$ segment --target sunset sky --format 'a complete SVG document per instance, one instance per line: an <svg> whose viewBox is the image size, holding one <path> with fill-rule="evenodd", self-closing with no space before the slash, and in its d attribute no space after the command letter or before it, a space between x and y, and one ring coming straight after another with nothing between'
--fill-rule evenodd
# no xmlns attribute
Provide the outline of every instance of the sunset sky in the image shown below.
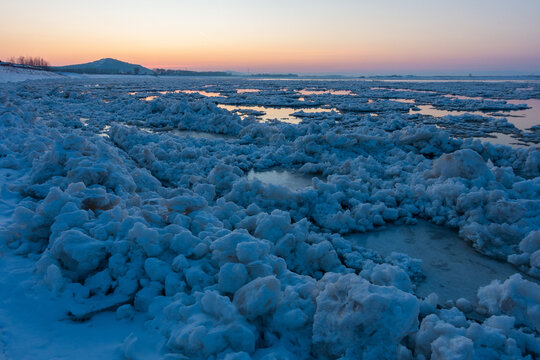
<svg viewBox="0 0 540 360"><path fill-rule="evenodd" d="M56 66L93 61L105 57L111 57L152 68L157 67L197 70L228 70L262 72L347 73L370 74L462 74L470 72L480 74L521 74L540 73L540 0L388 0L372 1L350 0L277 0L185 1L181 0L131 1L3 0L0 13L0 59L21 55L40 56Z"/></svg>

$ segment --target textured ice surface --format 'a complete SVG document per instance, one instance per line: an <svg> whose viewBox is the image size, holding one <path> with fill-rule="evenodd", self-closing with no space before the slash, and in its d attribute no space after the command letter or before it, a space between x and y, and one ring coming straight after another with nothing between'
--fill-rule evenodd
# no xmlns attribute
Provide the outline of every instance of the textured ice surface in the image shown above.
<svg viewBox="0 0 540 360"><path fill-rule="evenodd" d="M540 152L534 146L514 148L471 139L501 132L531 146L538 141L536 129L521 131L502 117L465 114L440 118L408 113L415 105L431 105L443 110L515 112L525 107L504 101L538 98L538 82L420 82L212 79L100 76L6 84L0 87L0 230L2 266L0 353L16 358L78 357L75 347L94 357L224 359L393 358L532 358L540 356L538 328L538 284L516 275L483 286L472 300L461 293L420 296L431 275L414 257L401 253L382 254L343 238L341 234L369 232L383 226L414 224L420 219L459 230L453 245L472 249L536 278L540 277L540 180ZM259 122L259 112L232 113L221 105L295 109L302 121L294 124L277 121ZM248 173L274 176L260 180ZM299 174L318 174L308 181Z"/></svg>

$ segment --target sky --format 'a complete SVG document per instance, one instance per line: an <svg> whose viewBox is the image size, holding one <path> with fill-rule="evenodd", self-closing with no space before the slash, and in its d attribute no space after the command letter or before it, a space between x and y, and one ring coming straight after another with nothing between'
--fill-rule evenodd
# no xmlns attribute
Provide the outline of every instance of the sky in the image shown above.
<svg viewBox="0 0 540 360"><path fill-rule="evenodd" d="M0 59L21 55L42 57L55 66L93 61L105 57L111 57L152 68L156 67L195 70L230 70L255 73L260 72L331 73L340 74L415 74L419 75L442 74L452 75L469 74L540 74L540 0L271 0L188 0L121 1L105 0L0 0Z"/></svg>

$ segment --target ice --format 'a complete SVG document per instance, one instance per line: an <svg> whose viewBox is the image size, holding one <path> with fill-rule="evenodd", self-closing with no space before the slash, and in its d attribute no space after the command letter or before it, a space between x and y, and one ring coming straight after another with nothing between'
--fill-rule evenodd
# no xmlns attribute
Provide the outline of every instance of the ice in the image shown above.
<svg viewBox="0 0 540 360"><path fill-rule="evenodd" d="M85 278L91 273L100 267L101 263L105 261L107 254L107 246L102 242L91 238L79 231L74 229L63 231L61 236L52 243L51 250L52 257L58 260L62 267L68 271L65 273L77 279Z"/></svg>
<svg viewBox="0 0 540 360"><path fill-rule="evenodd" d="M530 146L538 141L537 132L517 128L501 116L466 115L438 117L408 114L416 104L446 110L515 112L528 111L508 100L523 102L538 93L538 83L486 82L395 82L352 80L284 80L91 76L4 84L0 89L0 232L2 261L1 352L13 358L75 357L82 352L94 357L221 359L397 358L492 357L522 358L539 356L537 280L540 258L538 246L540 153L536 147L513 148L472 139L502 133ZM224 106L284 109L302 119L294 124L279 121L260 122L258 110L228 111ZM353 240L348 234L377 238L379 248ZM399 241L411 230L414 244Z"/></svg>
<svg viewBox="0 0 540 360"><path fill-rule="evenodd" d="M514 317L517 322L528 326L538 331L540 328L540 285L528 281L522 278L519 274L515 274L503 282L498 281L494 281L490 284L478 290L478 306L486 309L489 314L496 315L504 314Z"/></svg>
<svg viewBox="0 0 540 360"><path fill-rule="evenodd" d="M514 264L519 266L523 266L524 269L528 269L529 273L534 276L538 277L540 273L540 231L533 231L522 240L519 244L519 249L520 253L511 255L508 257L508 261Z"/></svg>
<svg viewBox="0 0 540 360"><path fill-rule="evenodd" d="M481 179L484 181L489 181L493 179L493 175L488 168L483 158L476 152L470 149L463 149L455 152L443 155L433 162L433 177L437 177L445 179L452 178L465 178L470 180Z"/></svg>
<svg viewBox="0 0 540 360"><path fill-rule="evenodd" d="M285 186L289 188L294 191L295 190L302 189L312 185L312 177L307 175L292 174L289 171L272 169L273 170L258 171L250 170L247 175L247 179L250 180L257 179L265 183L276 185Z"/></svg>
<svg viewBox="0 0 540 360"><path fill-rule="evenodd" d="M341 277L336 274L327 274L321 281L320 285L321 289L317 301L317 310L314 317L313 332L313 339L317 352L330 357L345 356L349 358L382 359L389 359L397 357L399 343L403 338L417 329L418 323L418 300L413 296L391 287L373 285L352 273Z"/></svg>
<svg viewBox="0 0 540 360"><path fill-rule="evenodd" d="M220 290L224 292L233 294L248 281L248 273L246 268L243 264L237 263L229 263L224 264L220 269L218 282Z"/></svg>
<svg viewBox="0 0 540 360"><path fill-rule="evenodd" d="M221 139L228 140L233 138L230 136L219 134L208 133L200 131L178 130L173 130L173 134L180 136L190 136L196 138L206 139L211 140L216 140Z"/></svg>
<svg viewBox="0 0 540 360"><path fill-rule="evenodd" d="M432 293L438 293L440 305L449 300L457 300L461 298L470 302L475 300L477 290L482 286L486 286L493 280L497 279L503 281L518 271L509 264L501 262L479 254L461 239L455 231L421 221L415 225L409 225L393 226L383 230L363 234L353 235L349 237L359 245L378 251L383 256L388 256L395 252L405 253L412 258L422 259L420 265L425 278L420 280L416 287L415 292L418 296L425 297Z"/></svg>
<svg viewBox="0 0 540 360"><path fill-rule="evenodd" d="M281 297L281 285L279 280L274 276L266 276L257 278L237 290L234 295L234 303L241 314L245 316L248 320L252 320L269 312L274 310Z"/></svg>

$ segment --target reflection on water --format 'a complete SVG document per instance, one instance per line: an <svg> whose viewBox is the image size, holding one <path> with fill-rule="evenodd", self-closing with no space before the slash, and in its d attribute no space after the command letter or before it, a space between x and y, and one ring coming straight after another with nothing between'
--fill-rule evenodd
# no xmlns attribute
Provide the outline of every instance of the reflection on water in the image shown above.
<svg viewBox="0 0 540 360"><path fill-rule="evenodd" d="M417 105L418 110L410 109L409 114L416 114L429 115L435 117L442 117L448 115L462 115L466 113L476 115L486 116L505 117L507 121L522 131L527 132L529 128L540 125L540 99L530 99L526 100L505 100L511 104L521 104L525 103L530 107L529 109L510 111L501 111L492 113L488 113L480 111L468 111L446 110L437 109L430 105ZM480 140L494 144L508 145L514 147L527 147L530 145L515 138L508 134L498 133L491 133L489 137L478 137ZM483 98L470 98L463 96L458 98L480 100Z"/></svg>
<svg viewBox="0 0 540 360"><path fill-rule="evenodd" d="M470 111L452 110L448 110L438 109L430 105L415 105L420 110L414 110L411 108L408 113L412 115L415 114L427 115L435 117L442 117L448 115L454 115L452 116L467 114L479 115L483 116L490 115L490 113L479 111Z"/></svg>
<svg viewBox="0 0 540 360"><path fill-rule="evenodd" d="M443 96L453 99L462 100L484 100L484 98L480 97L473 97L461 95L454 95L448 94Z"/></svg>
<svg viewBox="0 0 540 360"><path fill-rule="evenodd" d="M298 93L302 95L320 95L324 94L339 95L352 95L352 91L348 90L310 90L305 89L296 91Z"/></svg>
<svg viewBox="0 0 540 360"><path fill-rule="evenodd" d="M219 93L217 92L211 92L195 90L177 90L174 92L178 93L193 94L199 94L208 97L219 97L223 96Z"/></svg>
<svg viewBox="0 0 540 360"><path fill-rule="evenodd" d="M238 89L236 90L238 94L243 93L254 93L262 91L258 89L254 89L246 88L244 89Z"/></svg>
<svg viewBox="0 0 540 360"><path fill-rule="evenodd" d="M512 147L517 148L521 147L526 148L530 146L521 142L517 139L508 134L498 133L490 133L490 137L478 137L474 138L482 141L487 142L494 144L501 145L507 145Z"/></svg>
<svg viewBox="0 0 540 360"><path fill-rule="evenodd" d="M504 117L517 128L526 133L531 127L540 125L540 99L516 100L504 100L511 104L521 104L526 103L531 109L512 111L468 111L439 109L430 104L425 103L417 106L414 99L394 93L395 99L390 98L389 100L416 105L409 110L409 114L417 114L426 115L438 118L448 115L458 115L469 114L487 116ZM329 107L306 108L255 106L218 105L219 107L238 114L244 118L251 115L263 122L277 119L283 122L298 124L303 120L301 115L294 116L293 114L302 111L306 113L313 113L339 111L330 107L331 103L327 103ZM208 97L219 97L224 95L218 92L199 90L178 90L154 91L147 90L126 92L130 95L137 95L141 101L153 101L161 95L148 95L158 93L162 95L173 93L196 94ZM306 101L303 96L328 94L335 95L356 95L350 90L335 90L316 86L293 91L299 96L298 101ZM490 137L481 137L480 140L490 142L494 144L502 144L516 147L527 146L523 142L507 134L492 133ZM425 94L433 94L435 91L429 91L408 89L406 84L400 85L396 88L391 88L389 83L387 87L370 87L371 90L382 90L386 91L419 93L424 94L419 99L425 99ZM211 139L224 138L219 135L195 132L186 132L181 136L188 136ZM483 100L483 97L447 94L443 96L451 99L466 100ZM238 94L259 92L262 90L246 86L246 88L235 89ZM378 100L381 96L374 96L368 100L368 104ZM523 87L516 90L532 91L533 87ZM398 80L413 82L429 82L429 80ZM88 119L80 118L83 125L87 126ZM500 80L473 80L483 82L498 81ZM289 88L282 88L278 91L289 91ZM529 139L533 139L534 135L529 133ZM454 80L436 80L445 82ZM410 93L408 97L414 97Z"/></svg>
<svg viewBox="0 0 540 360"><path fill-rule="evenodd" d="M176 94L180 93L189 94L197 94L202 95L208 97L219 97L223 96L219 93L217 92L211 92L196 90L164 90L162 91L158 91L158 93L162 95L171 94ZM140 98L140 100L145 101L151 101L159 97L160 96L154 95L144 97ZM134 91L133 92L129 92L126 94L132 95L136 95L140 93L135 91Z"/></svg>
<svg viewBox="0 0 540 360"><path fill-rule="evenodd" d="M467 114L486 116L494 116L494 114L486 113L479 111L455 111L435 109L432 105L416 105L421 110L410 110L408 114L416 114L429 115L435 117L442 117L448 115L454 115L452 116ZM493 144L506 145L513 147L528 147L528 145L508 134L494 132L489 134L491 136L479 137L474 138L486 142L488 142ZM522 113L528 110L524 110L517 112L514 111L510 114L504 113L508 121L510 123L523 130L534 125L534 120L530 118L520 117L515 117L518 113ZM518 126L519 120L524 121ZM540 123L537 117L536 124ZM518 101L515 103L524 103ZM501 118L501 115L496 116ZM503 113L496 113L499 114L503 114Z"/></svg>
<svg viewBox="0 0 540 360"><path fill-rule="evenodd" d="M388 99L390 100L404 103L413 104L415 103L415 100L413 99L396 98L394 98L396 99L392 98L394 99Z"/></svg>
<svg viewBox="0 0 540 360"><path fill-rule="evenodd" d="M418 93L427 94L436 94L436 92L435 91L419 90L410 89L402 88L396 88L376 87L372 87L371 90L382 90L389 91L408 92Z"/></svg>
<svg viewBox="0 0 540 360"><path fill-rule="evenodd" d="M234 113L239 113L244 116L250 115L254 115L262 121L267 121L277 119L283 122L294 124L298 124L302 120L300 117L294 116L291 114L301 111L308 113L313 113L337 111L336 109L318 108L300 108L280 107L280 108L261 106L243 106L219 104L218 107L222 108Z"/></svg>
<svg viewBox="0 0 540 360"><path fill-rule="evenodd" d="M508 121L516 127L521 130L527 130L533 126L540 125L540 99L530 99L526 100L507 100L508 103L513 104L521 104L525 103L531 108L529 109L513 111L509 113L505 112L503 113L508 116Z"/></svg>
<svg viewBox="0 0 540 360"><path fill-rule="evenodd" d="M350 234L347 238L359 245L377 251L383 256L387 256L394 252L404 253L413 258L422 259L422 268L427 278L416 289L417 295L424 297L433 292L437 293L441 302L462 297L474 301L478 287L487 285L494 279L504 280L518 271L512 265L495 260L478 253L468 244L459 237L456 231L422 221L415 225L409 225L391 226L382 230L361 234Z"/></svg>
<svg viewBox="0 0 540 360"><path fill-rule="evenodd" d="M248 181L249 180L257 179L264 183L282 186L284 186L294 191L302 189L308 187L312 185L312 175L296 174L292 173L286 170L272 170L256 171L252 169L247 174Z"/></svg>

